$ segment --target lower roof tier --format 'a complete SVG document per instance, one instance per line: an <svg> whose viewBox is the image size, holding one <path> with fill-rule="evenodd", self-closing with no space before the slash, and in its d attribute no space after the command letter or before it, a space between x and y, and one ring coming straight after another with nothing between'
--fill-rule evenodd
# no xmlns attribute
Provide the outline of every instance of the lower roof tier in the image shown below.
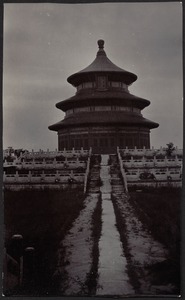
<svg viewBox="0 0 185 300"><path fill-rule="evenodd" d="M72 127L72 126L97 125L114 125L112 126L119 125L117 126L122 125L130 127L135 126L140 126L145 127L149 129L156 128L160 125L159 124L144 118L143 117L142 115L131 113L127 113L119 111L109 111L105 112L99 111L101 112L81 112L73 114L67 117L63 120L48 127L50 130L57 131L63 128Z"/></svg>
<svg viewBox="0 0 185 300"><path fill-rule="evenodd" d="M56 104L56 107L60 109L65 112L67 110L75 107L93 105L123 105L136 107L142 109L150 105L150 101L136 96L131 94L127 92L113 91L94 91L90 90L85 92L79 93L72 97L62 101Z"/></svg>

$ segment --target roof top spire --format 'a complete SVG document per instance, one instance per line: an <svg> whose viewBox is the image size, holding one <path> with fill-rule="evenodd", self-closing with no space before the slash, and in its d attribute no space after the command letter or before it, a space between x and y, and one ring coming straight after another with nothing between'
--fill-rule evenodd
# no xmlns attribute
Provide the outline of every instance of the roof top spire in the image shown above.
<svg viewBox="0 0 185 300"><path fill-rule="evenodd" d="M103 49L104 47L104 40L101 39L97 41L99 48L99 49Z"/></svg>
<svg viewBox="0 0 185 300"><path fill-rule="evenodd" d="M99 51L98 49L97 55L105 55L106 57L106 54L104 50L104 40L101 39L97 41L98 47L99 45Z"/></svg>
<svg viewBox="0 0 185 300"><path fill-rule="evenodd" d="M110 78L114 78L113 82L114 81L118 81L123 82L129 85L135 81L136 81L137 77L136 75L121 68L115 65L107 56L105 51L104 50L104 40L100 39L97 42L99 48L97 52L96 57L92 63L88 66L82 70L68 77L67 81L76 87L87 80L87 75L90 76L92 75L92 77L88 77L89 78L93 81L94 79L94 74L98 72L103 72L108 74Z"/></svg>

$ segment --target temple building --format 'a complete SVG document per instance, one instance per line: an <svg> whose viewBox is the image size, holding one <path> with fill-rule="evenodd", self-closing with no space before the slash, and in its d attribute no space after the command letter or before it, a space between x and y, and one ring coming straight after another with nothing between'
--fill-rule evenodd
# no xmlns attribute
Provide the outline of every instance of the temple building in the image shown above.
<svg viewBox="0 0 185 300"><path fill-rule="evenodd" d="M130 94L128 87L138 79L136 75L121 68L112 63L107 56L104 50L104 41L99 39L98 44L99 48L95 60L87 67L81 71L74 74L68 77L67 81L76 88L76 94L72 97L56 104L57 108L66 113L64 119L57 123L49 126L49 129L58 132L58 150L69 149L75 148L79 150L82 146L85 150L92 146L93 153L108 154L115 153L117 146L123 149L127 147L132 148L136 147L141 148L145 147L150 149L150 129L156 128L160 125L147 119L142 116L141 111L150 104L150 101Z"/></svg>

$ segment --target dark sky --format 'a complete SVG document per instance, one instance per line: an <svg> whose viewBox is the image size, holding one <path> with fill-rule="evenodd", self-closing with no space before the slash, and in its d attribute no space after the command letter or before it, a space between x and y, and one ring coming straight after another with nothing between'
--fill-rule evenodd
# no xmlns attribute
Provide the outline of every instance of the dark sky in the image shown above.
<svg viewBox="0 0 185 300"><path fill-rule="evenodd" d="M57 133L48 130L48 126L62 119L64 114L55 107L56 103L74 95L76 90L66 81L68 76L86 67L94 60L97 50L97 39L105 39L105 50L110 60L120 67L137 74L138 79L130 88L131 93L151 101L151 105L142 111L144 117L159 123L160 127L151 131L151 145L157 148L171 142L182 149L183 95L182 70L182 4L177 2L155 3L117 3L85 4L25 4L4 4L4 67L3 107L4 129L3 134L4 148L11 146L15 148L36 149L49 149L54 150L57 146Z"/></svg>

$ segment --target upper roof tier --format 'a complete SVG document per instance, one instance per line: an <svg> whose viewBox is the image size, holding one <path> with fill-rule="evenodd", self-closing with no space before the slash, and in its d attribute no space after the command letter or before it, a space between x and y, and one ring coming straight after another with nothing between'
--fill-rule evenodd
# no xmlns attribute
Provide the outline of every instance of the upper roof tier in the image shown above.
<svg viewBox="0 0 185 300"><path fill-rule="evenodd" d="M94 80L95 73L107 74L112 78L115 80L119 80L129 85L135 81L136 81L137 77L136 75L121 68L120 68L111 62L108 58L104 50L104 41L102 40L98 40L98 44L99 48L97 55L95 59L89 66L82 70L68 77L67 81L71 84L76 87L83 82L86 81Z"/></svg>

